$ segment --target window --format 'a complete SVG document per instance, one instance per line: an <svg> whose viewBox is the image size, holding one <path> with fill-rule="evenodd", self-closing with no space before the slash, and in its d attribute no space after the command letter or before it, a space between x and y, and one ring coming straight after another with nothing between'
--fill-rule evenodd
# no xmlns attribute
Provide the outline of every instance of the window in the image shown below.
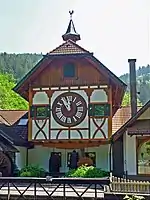
<svg viewBox="0 0 150 200"><path fill-rule="evenodd" d="M48 105L34 105L33 107L32 105L30 110L31 116L32 118L43 119L49 117L50 113L50 109Z"/></svg>
<svg viewBox="0 0 150 200"><path fill-rule="evenodd" d="M68 63L64 65L63 70L63 74L64 78L71 78L75 77L75 67L74 63Z"/></svg>
<svg viewBox="0 0 150 200"><path fill-rule="evenodd" d="M144 142L139 148L138 150L137 148L138 156L137 162L138 168L138 174L150 175L150 141L146 142Z"/></svg>
<svg viewBox="0 0 150 200"><path fill-rule="evenodd" d="M18 125L22 126L27 125L28 121L28 119L26 119L22 118L21 120L20 118Z"/></svg>
<svg viewBox="0 0 150 200"><path fill-rule="evenodd" d="M103 116L107 117L110 116L110 104L90 104L89 107L89 116L98 117L105 117Z"/></svg>
<svg viewBox="0 0 150 200"><path fill-rule="evenodd" d="M39 118L43 118L47 117L47 108L43 106L39 107L37 107L36 110L36 117Z"/></svg>

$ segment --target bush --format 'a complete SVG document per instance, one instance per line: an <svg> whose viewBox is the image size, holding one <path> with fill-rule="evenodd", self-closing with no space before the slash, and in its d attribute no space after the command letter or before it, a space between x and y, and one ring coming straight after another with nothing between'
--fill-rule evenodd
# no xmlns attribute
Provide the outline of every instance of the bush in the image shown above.
<svg viewBox="0 0 150 200"><path fill-rule="evenodd" d="M68 177L74 177L78 178L76 177L89 178L100 178L109 176L109 172L99 169L95 168L97 167L89 166L80 166L80 167L76 169L70 170L69 171L65 176Z"/></svg>
<svg viewBox="0 0 150 200"><path fill-rule="evenodd" d="M37 165L29 165L25 167L20 170L20 176L23 177L45 177L46 172L45 171L45 170Z"/></svg>

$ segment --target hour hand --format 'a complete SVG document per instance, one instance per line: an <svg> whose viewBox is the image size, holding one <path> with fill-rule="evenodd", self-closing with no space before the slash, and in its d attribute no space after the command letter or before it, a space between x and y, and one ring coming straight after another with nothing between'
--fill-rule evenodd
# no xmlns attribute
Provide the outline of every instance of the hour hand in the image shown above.
<svg viewBox="0 0 150 200"><path fill-rule="evenodd" d="M66 99L62 98L63 103L68 111L72 110L71 109L70 106L70 102L65 100Z"/></svg>

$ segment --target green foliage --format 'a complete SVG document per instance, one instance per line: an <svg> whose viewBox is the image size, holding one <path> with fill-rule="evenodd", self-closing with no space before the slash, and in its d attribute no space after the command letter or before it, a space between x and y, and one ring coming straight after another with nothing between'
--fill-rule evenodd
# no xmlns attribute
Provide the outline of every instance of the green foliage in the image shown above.
<svg viewBox="0 0 150 200"><path fill-rule="evenodd" d="M139 101L143 104L145 104L150 98L150 93L147 91L150 91L150 65L145 66L147 67L142 66L144 67L138 67L140 68L136 71L137 79L137 92L139 92L138 97ZM127 86L127 91L128 93L130 89L129 84L129 74L127 73L125 74L121 76L120 75L120 79L126 83L128 87Z"/></svg>
<svg viewBox="0 0 150 200"><path fill-rule="evenodd" d="M122 199L127 200L139 200L146 199L142 196L138 196L134 195L129 196L127 195Z"/></svg>
<svg viewBox="0 0 150 200"><path fill-rule="evenodd" d="M131 103L130 98L130 93L128 92L125 93L122 103L122 106L130 106L131 105L130 101ZM137 100L137 104L138 106L142 106L142 104L138 98Z"/></svg>
<svg viewBox="0 0 150 200"><path fill-rule="evenodd" d="M14 78L15 76L16 81L18 81L23 78L24 75L35 66L36 63L42 58L42 54L31 54L27 53L21 54L13 54L1 53L0 56L0 73L6 73L13 74Z"/></svg>
<svg viewBox="0 0 150 200"><path fill-rule="evenodd" d="M28 103L11 89L15 86L15 80L13 76L14 75L8 74L0 74L0 109L12 109L12 110L14 109L27 110L28 106Z"/></svg>
<svg viewBox="0 0 150 200"><path fill-rule="evenodd" d="M70 170L69 171L65 176L68 177L74 177L78 178L76 177L89 178L100 178L109 176L109 172L99 169L95 168L97 167L89 166L80 166L80 167L76 169Z"/></svg>
<svg viewBox="0 0 150 200"><path fill-rule="evenodd" d="M46 172L45 171L44 169L37 165L29 165L25 167L20 170L20 177L45 177Z"/></svg>

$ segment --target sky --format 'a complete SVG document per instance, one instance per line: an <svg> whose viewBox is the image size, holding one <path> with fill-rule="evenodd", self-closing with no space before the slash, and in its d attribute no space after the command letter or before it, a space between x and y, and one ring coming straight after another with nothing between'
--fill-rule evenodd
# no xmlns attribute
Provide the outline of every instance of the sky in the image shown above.
<svg viewBox="0 0 150 200"><path fill-rule="evenodd" d="M128 61L129 58L137 58L137 68L140 66L145 66L150 63L150 0L72 0L0 0L0 52L15 53L41 53L45 54L60 45L63 41L61 36L65 33L69 22L69 10L74 10L73 19L77 31L81 36L81 41L78 42L79 45L93 53L95 57L99 59L102 63L114 73L118 76L129 72Z"/></svg>

